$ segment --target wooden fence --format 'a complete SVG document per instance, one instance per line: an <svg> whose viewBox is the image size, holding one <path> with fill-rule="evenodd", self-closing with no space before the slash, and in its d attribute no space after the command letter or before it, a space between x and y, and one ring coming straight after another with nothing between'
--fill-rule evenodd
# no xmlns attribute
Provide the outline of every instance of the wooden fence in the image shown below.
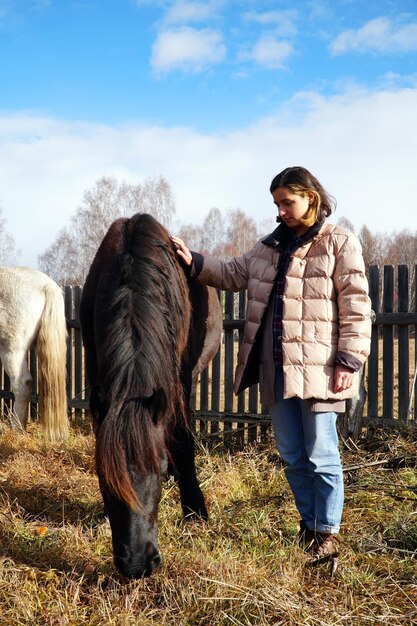
<svg viewBox="0 0 417 626"><path fill-rule="evenodd" d="M415 380L417 345L417 310L416 305L410 311L411 293L416 293L416 279L410 284L408 266L398 266L397 271L391 266L385 266L382 272L374 265L369 272L370 295L375 316L372 329L371 352L365 377L368 394L364 410L365 423L375 419L388 426L417 420L417 402L412 398L413 378ZM196 429L204 440L214 442L219 441L237 447L264 439L270 430L270 422L266 409L260 405L258 385L254 386L235 397L233 393L233 380L238 343L242 336L246 305L246 292L235 294L224 292L221 296L224 313L224 332L220 350L207 370L202 373L194 398ZM77 422L84 419L88 408L83 349L78 313L82 291L81 287L67 287L65 289L65 307L69 334L67 357L67 391L72 420ZM13 396L7 376L2 371L0 398L2 412L7 414L10 409ZM30 356L30 365L34 380L33 392L31 400L31 418L37 418L36 358L33 351Z"/></svg>

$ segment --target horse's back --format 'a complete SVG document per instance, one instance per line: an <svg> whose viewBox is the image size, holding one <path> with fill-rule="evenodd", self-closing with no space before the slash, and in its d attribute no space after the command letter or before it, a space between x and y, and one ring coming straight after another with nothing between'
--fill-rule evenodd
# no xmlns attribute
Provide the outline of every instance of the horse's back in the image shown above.
<svg viewBox="0 0 417 626"><path fill-rule="evenodd" d="M41 291L47 285L59 289L58 285L48 276L42 272L29 267L21 266L0 266L0 298L16 299L20 296L26 297L31 294Z"/></svg>
<svg viewBox="0 0 417 626"><path fill-rule="evenodd" d="M45 304L45 289L60 290L57 284L44 273L28 267L12 266L0 267L0 342L3 347L25 347L25 345L32 342L36 335L40 320Z"/></svg>

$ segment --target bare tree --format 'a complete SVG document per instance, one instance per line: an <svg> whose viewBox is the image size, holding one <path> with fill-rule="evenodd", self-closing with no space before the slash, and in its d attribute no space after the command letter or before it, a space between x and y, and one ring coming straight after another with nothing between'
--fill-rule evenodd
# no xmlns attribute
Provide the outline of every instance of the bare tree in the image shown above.
<svg viewBox="0 0 417 626"><path fill-rule="evenodd" d="M203 231L202 226L191 224L185 224L180 227L178 233L178 237L180 237L184 242L189 249L198 252L202 251L202 245Z"/></svg>
<svg viewBox="0 0 417 626"><path fill-rule="evenodd" d="M7 227L7 219L3 215L3 209L0 204L0 265L11 265L16 264L21 253L16 247L15 241L12 235L8 232Z"/></svg>
<svg viewBox="0 0 417 626"><path fill-rule="evenodd" d="M409 292L410 300L411 310L415 310L416 294L415 288L416 284L417 246L417 231L413 232L407 229L404 229L398 233L395 233L391 235L388 245L388 256L391 265L404 265L408 266L410 293Z"/></svg>
<svg viewBox="0 0 417 626"><path fill-rule="evenodd" d="M216 254L221 253L221 249L224 244L225 232L225 223L221 211L216 207L212 207L204 220L202 228L202 251L211 254Z"/></svg>
<svg viewBox="0 0 417 626"><path fill-rule="evenodd" d="M161 176L153 175L145 180L142 186L139 185L134 188L133 198L135 206L140 206L141 211L152 215L167 228L170 229L171 221L175 213L175 204L173 192L169 183Z"/></svg>
<svg viewBox="0 0 417 626"><path fill-rule="evenodd" d="M229 224L227 230L227 240L229 256L233 256L242 254L254 246L259 237L257 226L255 221L240 209L234 209L229 216Z"/></svg>
<svg viewBox="0 0 417 626"><path fill-rule="evenodd" d="M381 266L384 265L389 257L388 254L388 248L389 238L386 234L376 233L372 233L368 227L365 224L361 229L358 236L360 243L361 243L363 256L366 268L368 269L370 265L377 265Z"/></svg>
<svg viewBox="0 0 417 626"><path fill-rule="evenodd" d="M258 233L260 237L265 236L266 236L274 231L277 227L277 225L275 221L275 217L273 214L271 217L263 218L258 224Z"/></svg>
<svg viewBox="0 0 417 626"><path fill-rule="evenodd" d="M355 233L355 227L351 221L347 218L343 216L344 217L339 218L337 222L338 225L353 233Z"/></svg>
<svg viewBox="0 0 417 626"><path fill-rule="evenodd" d="M417 264L417 232L413 232L407 229L404 229L398 233L393 233L390 238L388 245L388 255L391 260L391 263L395 265L404 264L409 266Z"/></svg>
<svg viewBox="0 0 417 626"><path fill-rule="evenodd" d="M53 244L39 257L38 262L40 269L62 285L83 284L88 267L85 263L84 253L77 241L75 236L71 234L69 228L64 228L59 232L57 237Z"/></svg>
<svg viewBox="0 0 417 626"><path fill-rule="evenodd" d="M147 178L143 184L131 185L124 182L119 182L113 177L101 177L92 188L85 191L82 203L70 220L70 224L62 229L53 243L39 258L39 267L60 284L83 284L97 249L112 222L119 217L124 216L130 217L137 212L144 212L152 214L159 221L168 227L175 209L172 192L168 182L160 176Z"/></svg>

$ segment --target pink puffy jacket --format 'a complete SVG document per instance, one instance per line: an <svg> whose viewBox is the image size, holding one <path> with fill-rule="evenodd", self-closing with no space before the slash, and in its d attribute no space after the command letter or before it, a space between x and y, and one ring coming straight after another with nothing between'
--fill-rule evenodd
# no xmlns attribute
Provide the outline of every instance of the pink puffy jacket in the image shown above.
<svg viewBox="0 0 417 626"><path fill-rule="evenodd" d="M326 410L326 401L342 400L353 397L358 393L359 375L355 373L355 384L348 390L335 394L332 390L336 354L340 352L351 355L363 363L370 352L371 320L371 304L368 295L368 287L360 244L355 236L345 229L325 222L315 237L302 245L293 253L287 273L283 301L283 338L284 398L296 396L305 399L313 399L313 410ZM243 339L239 352L234 388L236 393L259 381L262 404L270 407L274 402L274 369L272 343L273 290L279 258L278 250L259 241L252 249L243 255L224 262L209 255L204 256L203 266L197 280L222 289L237 291L248 289L248 300ZM314 409L314 401L321 406Z"/></svg>

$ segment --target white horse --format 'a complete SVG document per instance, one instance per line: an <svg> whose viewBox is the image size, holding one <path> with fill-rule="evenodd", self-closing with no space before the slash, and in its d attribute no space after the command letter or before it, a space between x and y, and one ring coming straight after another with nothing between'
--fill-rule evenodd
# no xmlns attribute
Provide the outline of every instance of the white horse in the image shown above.
<svg viewBox="0 0 417 626"><path fill-rule="evenodd" d="M28 405L32 388L32 377L28 367L28 351L33 346L36 350L38 365L39 415L48 439L55 441L64 440L68 433L67 398L66 393L66 342L67 334L63 295L59 286L44 273L27 267L0 267L0 358L4 368L10 379L12 389L15 397L13 426L24 429L27 425L28 413Z"/></svg>

